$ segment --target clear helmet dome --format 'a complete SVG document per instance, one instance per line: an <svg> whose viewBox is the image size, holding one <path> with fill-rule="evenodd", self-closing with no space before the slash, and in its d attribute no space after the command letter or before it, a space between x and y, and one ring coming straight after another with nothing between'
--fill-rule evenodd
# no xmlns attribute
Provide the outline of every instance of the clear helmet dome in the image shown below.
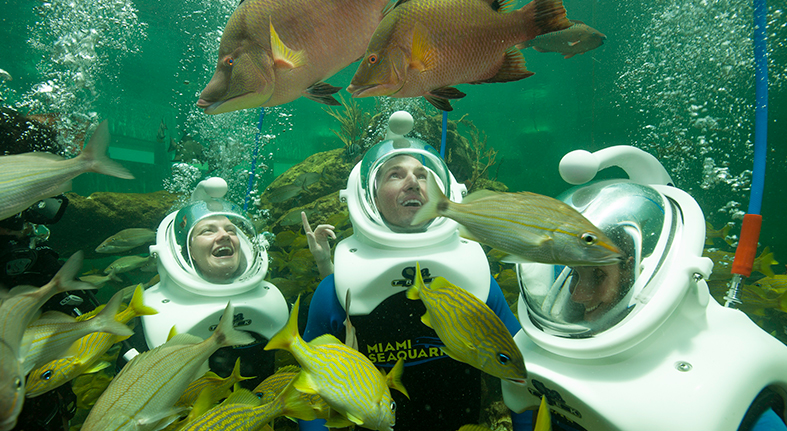
<svg viewBox="0 0 787 431"><path fill-rule="evenodd" d="M222 199L207 197L190 204L165 218L161 224L157 233L156 251L167 278L173 279L180 287L191 292L207 296L221 296L239 294L254 288L266 277L268 265L266 247L266 243L263 237L258 235L254 226L243 213L240 207ZM225 230L232 239L224 239L216 243L212 239L200 240L199 235L209 236L219 227Z"/></svg>
<svg viewBox="0 0 787 431"><path fill-rule="evenodd" d="M520 319L529 318L535 326L546 333L559 337L572 338L592 337L606 331L638 313L657 288L656 283L651 283L664 262L674 238L678 216L676 206L672 201L651 187L629 182L607 181L574 188L557 198L573 207L607 235L620 250L622 255L621 262L612 265L575 267L529 263L516 265L522 298L527 308L527 317L520 312Z"/></svg>
<svg viewBox="0 0 787 431"><path fill-rule="evenodd" d="M419 227L399 226L389 223L380 212L378 202L379 179L380 171L387 162L397 157L404 156L412 157L428 171L432 173L444 194L454 201L460 202L466 190L465 185L458 184L441 157L432 146L421 140L413 138L397 137L382 142L369 149L362 160L354 168L348 180L347 189L342 191L342 198L347 200L349 212L355 231L364 237L379 245L394 247L413 247L432 244L456 231L456 222L446 218L437 218ZM405 231L409 235L396 235Z"/></svg>

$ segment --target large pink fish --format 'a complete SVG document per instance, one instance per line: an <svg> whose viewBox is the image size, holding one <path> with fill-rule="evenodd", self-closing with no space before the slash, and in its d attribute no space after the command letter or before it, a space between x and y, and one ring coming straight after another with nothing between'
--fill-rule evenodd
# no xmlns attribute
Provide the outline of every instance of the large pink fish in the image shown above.
<svg viewBox="0 0 787 431"><path fill-rule="evenodd" d="M571 26L561 0L534 0L520 9L511 10L511 0L400 0L396 7L381 21L347 90L355 97L388 96L400 98L422 96L439 109L450 112L451 106L448 100L462 98L465 94L451 86L464 83L474 84L517 81L532 75L525 67L523 55L515 46L546 33L562 30Z"/></svg>
<svg viewBox="0 0 787 431"><path fill-rule="evenodd" d="M340 89L323 81L361 57L373 33L382 18L384 9L389 0L244 0L230 18L221 39L216 70L212 78L200 95L197 105L210 115L263 106L269 107L288 103L302 96L330 105L339 105L332 95Z"/></svg>

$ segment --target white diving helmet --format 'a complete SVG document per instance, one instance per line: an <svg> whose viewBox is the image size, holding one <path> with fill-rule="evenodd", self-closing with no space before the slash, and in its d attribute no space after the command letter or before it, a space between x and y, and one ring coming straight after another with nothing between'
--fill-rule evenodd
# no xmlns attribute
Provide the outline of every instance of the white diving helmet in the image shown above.
<svg viewBox="0 0 787 431"><path fill-rule="evenodd" d="M608 180L573 188L558 198L574 208L605 233L620 249L623 256L621 263L608 266L570 268L565 266L528 263L516 265L520 285L519 318L526 333L539 346L558 355L579 358L596 358L614 355L634 346L653 332L667 319L683 297L693 275L709 276L712 262L701 256L704 239L704 218L696 202L683 191L667 185L672 182L661 165L651 156L632 147L613 147L600 154L624 160L628 163L610 163L633 167L645 165L649 169L631 169L635 172L654 172L637 180L652 182L648 185L626 180ZM568 181L571 174L561 162L561 172ZM593 176L600 165L590 163Z"/></svg>
<svg viewBox="0 0 787 431"><path fill-rule="evenodd" d="M209 338L229 301L235 308L234 327L270 338L285 325L288 315L288 306L280 291L272 284L264 280L268 268L267 243L262 236L258 236L253 225L244 215L240 207L222 199L227 189L226 182L222 178L214 177L200 182L192 196L192 203L166 217L158 228L155 245L150 246L151 255L156 257L161 281L145 291L145 304L156 309L159 314L142 316L146 341L150 348L163 344L167 339L171 327L175 326L179 333L186 332L204 338ZM225 216L235 227L241 258L238 268L225 282L211 282L202 277L191 255L190 244L191 233L198 222L212 216Z"/></svg>
<svg viewBox="0 0 787 431"><path fill-rule="evenodd" d="M169 278L184 290L203 296L228 296L240 294L257 287L267 274L268 261L264 238L257 235L254 225L244 216L241 207L208 194L226 194L226 183L222 178L214 177L200 183L192 198L193 202L180 210L165 217L158 229L156 245L150 247L151 253L156 255L160 265L159 270L162 281ZM215 216L225 216L236 227L242 256L238 270L223 283L209 282L202 277L192 258L190 247L190 239L194 226L203 219ZM206 190L220 190L205 193Z"/></svg>
<svg viewBox="0 0 787 431"><path fill-rule="evenodd" d="M440 217L429 222L423 232L412 232L405 235L398 234L387 224L378 210L376 200L377 175L381 167L391 158L402 155L408 155L418 160L433 175L444 194L454 201L460 203L467 187L458 183L440 156L434 148L422 140L393 135L393 139L387 139L368 150L362 160L351 171L346 188L340 192L341 199L347 202L350 217L355 233L363 240L378 246L397 248L413 248L436 245L456 233L457 225L453 220Z"/></svg>

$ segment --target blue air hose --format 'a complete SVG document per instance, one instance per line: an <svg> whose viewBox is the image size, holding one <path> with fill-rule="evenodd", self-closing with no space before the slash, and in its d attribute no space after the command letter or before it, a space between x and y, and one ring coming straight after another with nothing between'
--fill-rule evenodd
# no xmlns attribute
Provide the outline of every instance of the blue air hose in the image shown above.
<svg viewBox="0 0 787 431"><path fill-rule="evenodd" d="M260 110L260 114L258 122L258 129L255 140L255 147L252 156L251 165L248 184L243 209L245 211L247 211L251 192L253 188L254 184L255 175L257 159L260 146L261 133L263 121L265 114L265 110L261 106Z"/></svg>
<svg viewBox="0 0 787 431"><path fill-rule="evenodd" d="M762 221L761 210L763 195L767 149L768 93L768 68L766 35L767 25L767 5L766 0L754 0L753 33L755 72L755 117L754 140L754 155L752 175L752 182L748 212L744 216L739 240L731 270L733 276L730 282L728 291L724 298L726 307L735 307L740 304L741 286L744 278L749 277L752 271L757 249Z"/></svg>
<svg viewBox="0 0 787 431"><path fill-rule="evenodd" d="M447 138L447 123L448 115L447 111L442 111L442 129L441 140L440 155L443 160L445 160L445 150Z"/></svg>

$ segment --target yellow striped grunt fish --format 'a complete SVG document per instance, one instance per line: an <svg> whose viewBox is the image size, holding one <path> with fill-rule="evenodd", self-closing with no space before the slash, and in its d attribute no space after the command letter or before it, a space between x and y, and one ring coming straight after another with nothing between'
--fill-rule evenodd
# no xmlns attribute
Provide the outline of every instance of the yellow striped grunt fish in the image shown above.
<svg viewBox="0 0 787 431"><path fill-rule="evenodd" d="M258 430L277 417L286 416L295 419L312 420L317 417L312 407L290 383L283 390L274 400L269 403L263 404L252 392L242 388L235 391L220 405L212 409L184 427L180 431L206 431L220 429L224 431L249 431Z"/></svg>
<svg viewBox="0 0 787 431"><path fill-rule="evenodd" d="M263 405L272 402L282 391L296 376L300 372L300 368L295 365L288 365L278 369L275 373L270 376L254 388L253 392L261 401ZM325 413L318 414L319 418L327 419L330 407L318 394L307 394L301 393L301 397L306 399L316 411Z"/></svg>
<svg viewBox="0 0 787 431"><path fill-rule="evenodd" d="M268 342L264 350L282 349L291 353L301 366L302 370L293 380L293 385L298 391L309 394L319 394L331 408L340 414L343 418L334 415L327 420L326 427L341 427L354 424L375 430L392 431L395 421L395 413L396 405L391 396L389 386L407 394L400 381L404 363L400 359L389 375L380 372L368 358L359 352L347 346L330 334L326 334L306 343L299 334L297 318L300 296L292 309L287 325Z"/></svg>
<svg viewBox="0 0 787 431"><path fill-rule="evenodd" d="M94 333L83 337L73 343L63 357L52 361L34 370L28 375L26 393L27 398L35 397L58 387L84 373L96 372L111 365L105 362L101 363L95 363L111 346L127 338L126 336L121 336L105 333ZM128 307L116 315L115 320L125 325L134 318L138 316L156 314L156 310L144 305L142 285L137 285ZM79 316L78 320L84 320L94 317L95 311ZM125 293L121 290L118 294Z"/></svg>
<svg viewBox="0 0 787 431"><path fill-rule="evenodd" d="M179 334L161 346L136 356L118 373L90 411L82 427L82 431L140 431L160 429L173 420L183 408L175 408L174 404L190 383L206 371L208 358L221 347L250 344L255 341L252 336L233 328L234 307L228 303L217 328L209 338L203 341L191 334Z"/></svg>
<svg viewBox="0 0 787 431"><path fill-rule="evenodd" d="M225 378L220 377L216 373L209 371L203 376L191 383L183 394L175 404L175 406L190 406L194 404L200 394L205 388L210 387L212 392L215 396L214 403L226 397L230 394L232 386L241 381L256 378L254 377L242 377L240 369L240 358L237 358L233 369L229 377Z"/></svg>
<svg viewBox="0 0 787 431"><path fill-rule="evenodd" d="M57 311L49 311L43 314L40 318L28 325L23 337L23 345L29 346L26 351L23 368L25 375L37 365L46 364L60 357L75 341L91 333L101 332L123 337L130 337L134 332L124 324L115 320L115 316L122 303L123 292L117 292L96 317L88 320L78 321L73 317Z"/></svg>
<svg viewBox="0 0 787 431"><path fill-rule="evenodd" d="M416 278L414 284L406 293L408 299L422 299L427 311L421 318L423 323L434 330L445 345L441 348L444 353L455 360L468 364L484 372L496 377L518 383L525 383L527 373L522 355L505 325L495 313L482 301L472 294L461 288L452 284L442 277L435 278L428 287L424 284L420 269L420 264L416 262Z"/></svg>
<svg viewBox="0 0 787 431"><path fill-rule="evenodd" d="M463 199L463 203L452 202L442 192L430 172L427 181L428 200L415 215L411 224L416 225L439 216L451 218L460 224L460 236L493 247L510 254L505 260L509 262L535 262L573 266L592 266L618 263L620 252L609 238L576 210L563 202L547 196L527 192L513 193L499 193L486 190L475 192Z"/></svg>
<svg viewBox="0 0 787 431"><path fill-rule="evenodd" d="M22 366L25 353L22 344L24 331L42 305L57 293L73 290L85 290L96 289L93 285L77 281L75 278L82 265L83 257L82 251L78 251L71 256L49 283L39 288L28 286L16 286L0 304L0 431L7 431L15 426L24 401L25 381Z"/></svg>

